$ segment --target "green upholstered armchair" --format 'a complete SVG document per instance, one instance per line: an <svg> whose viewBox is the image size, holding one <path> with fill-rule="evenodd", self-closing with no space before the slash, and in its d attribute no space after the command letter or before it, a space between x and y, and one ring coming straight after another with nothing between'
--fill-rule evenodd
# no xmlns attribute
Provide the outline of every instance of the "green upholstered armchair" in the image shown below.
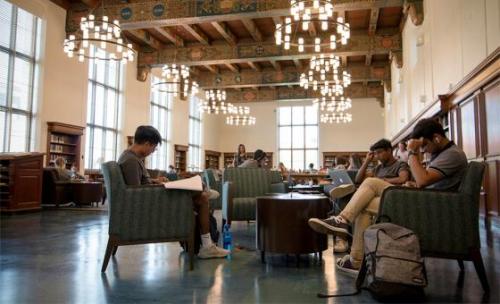
<svg viewBox="0 0 500 304"><path fill-rule="evenodd" d="M209 201L210 205L211 210L221 210L222 208L222 181L220 180L216 180L215 176L216 172L213 171L215 170L209 169L205 169L203 173L204 180L207 186L211 189L217 191L220 195L217 199L213 199Z"/></svg>
<svg viewBox="0 0 500 304"><path fill-rule="evenodd" d="M102 273L106 270L111 254L115 255L118 246L161 242L180 241L188 242L190 265L190 269L193 270L194 242L194 217L192 195L189 191L179 190L167 190L161 186L126 186L120 167L115 161L103 163L102 168L109 205L109 237L102 267Z"/></svg>
<svg viewBox="0 0 500 304"><path fill-rule="evenodd" d="M222 200L222 227L226 222L231 225L231 221L247 221L256 219L256 197L264 195L267 193L276 192L285 193L284 183L280 182L271 184L272 174L270 170L262 168L225 168L223 179Z"/></svg>
<svg viewBox="0 0 500 304"><path fill-rule="evenodd" d="M424 256L453 259L457 259L461 270L464 270L463 260L473 261L476 270L484 290L488 291L489 287L480 251L479 222L479 199L484 170L484 164L472 161L468 166L466 173L457 192L450 192L431 190L414 189L401 187L388 187L382 195L379 213L381 221L388 220L394 223L412 229L419 237L423 257Z"/></svg>

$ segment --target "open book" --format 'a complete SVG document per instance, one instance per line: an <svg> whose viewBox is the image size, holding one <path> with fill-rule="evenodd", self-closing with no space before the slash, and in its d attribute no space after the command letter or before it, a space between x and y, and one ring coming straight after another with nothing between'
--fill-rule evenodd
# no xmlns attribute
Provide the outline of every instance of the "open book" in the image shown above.
<svg viewBox="0 0 500 304"><path fill-rule="evenodd" d="M175 181L164 183L164 187L167 189L178 189L196 191L203 191L203 186L201 176L197 175L192 177Z"/></svg>

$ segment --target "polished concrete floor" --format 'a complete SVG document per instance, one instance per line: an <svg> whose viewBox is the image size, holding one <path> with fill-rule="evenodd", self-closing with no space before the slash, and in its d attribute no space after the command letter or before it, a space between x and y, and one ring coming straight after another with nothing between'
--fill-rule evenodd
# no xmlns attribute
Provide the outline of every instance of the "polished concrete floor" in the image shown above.
<svg viewBox="0 0 500 304"><path fill-rule="evenodd" d="M194 271L188 271L187 258L177 243L159 244L120 247L116 256L111 262L106 273L101 275L100 269L107 240L108 221L106 212L55 210L1 217L0 244L0 303L138 303L147 302L180 303L188 302L197 303L275 303L374 302L367 291L358 296L325 300L315 297L318 291L349 291L353 285L353 278L335 270L331 243L329 250L324 252L322 264L312 256L302 258L297 268L294 257L271 256L268 264L261 264L258 252L254 248L254 224L240 223L233 226L235 244L240 246L231 259L207 260L196 260ZM430 286L426 288L427 302L500 302L499 279L500 271L499 228L493 227L494 232L487 246L485 229L481 230L483 244L482 253L492 291L489 297L484 297L478 278L471 263L467 261L465 276L460 276L457 261L426 259Z"/></svg>

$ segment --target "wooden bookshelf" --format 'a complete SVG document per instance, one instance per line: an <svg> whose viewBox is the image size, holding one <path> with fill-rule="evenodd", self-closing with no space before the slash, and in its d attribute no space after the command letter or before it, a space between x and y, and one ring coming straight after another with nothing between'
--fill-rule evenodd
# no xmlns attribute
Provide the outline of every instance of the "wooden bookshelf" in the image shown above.
<svg viewBox="0 0 500 304"><path fill-rule="evenodd" d="M182 173L186 172L186 159L187 159L186 155L188 150L188 146L180 145L174 145L175 157L175 165L174 163L175 168L178 173Z"/></svg>
<svg viewBox="0 0 500 304"><path fill-rule="evenodd" d="M48 127L47 134L47 149L46 166L50 165L50 163L55 161L56 158L61 157L65 159L67 164L67 168L69 169L74 165L79 171L81 155L81 137L84 132L84 127L67 124L56 122L47 122Z"/></svg>
<svg viewBox="0 0 500 304"><path fill-rule="evenodd" d="M213 151L209 150L205 150L205 169L219 169L219 161L221 154L220 152Z"/></svg>
<svg viewBox="0 0 500 304"><path fill-rule="evenodd" d="M224 162L224 166L225 168L233 166L234 162L235 154L237 153L231 152L224 152L223 154ZM273 165L273 152L265 152L267 158L264 167L267 168L271 169ZM247 159L253 159L253 152L247 152L246 155Z"/></svg>
<svg viewBox="0 0 500 304"><path fill-rule="evenodd" d="M1 212L11 212L32 210L36 210L40 209L42 188L43 166L43 153L38 153L0 153L0 208Z"/></svg>
<svg viewBox="0 0 500 304"><path fill-rule="evenodd" d="M351 155L356 155L360 157L361 158L361 162L363 162L366 156L367 152L368 151L350 151L346 152L342 151L336 151L338 152L332 151L334 152L323 152L323 167L326 168L333 168L335 165L335 160L337 157L341 157L346 159L348 162Z"/></svg>

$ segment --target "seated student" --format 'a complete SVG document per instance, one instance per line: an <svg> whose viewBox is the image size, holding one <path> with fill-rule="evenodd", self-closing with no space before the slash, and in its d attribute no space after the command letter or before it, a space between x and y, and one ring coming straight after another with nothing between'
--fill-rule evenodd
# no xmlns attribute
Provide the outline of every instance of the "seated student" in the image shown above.
<svg viewBox="0 0 500 304"><path fill-rule="evenodd" d="M393 185L401 185L408 181L410 176L409 168L407 163L396 159L393 155L391 142L386 139L381 139L372 145L361 167L358 171L355 180L355 184L361 184L365 178L372 177L378 178L384 180ZM330 196L333 198L340 198L352 193L356 190L353 184L347 184L335 188L330 191ZM378 160L379 163L373 170L369 171L368 167L373 160L374 159Z"/></svg>
<svg viewBox="0 0 500 304"><path fill-rule="evenodd" d="M308 167L308 172L311 173L317 173L318 171L318 170L314 168L314 164L312 163L310 163Z"/></svg>
<svg viewBox="0 0 500 304"><path fill-rule="evenodd" d="M145 166L143 160L155 151L158 144L161 144L161 135L153 126L139 126L136 131L134 137L134 143L120 155L118 162L122 171L125 182L128 185L160 184L168 180L162 176L155 180L151 179ZM199 218L202 244L198 256L200 258L220 258L228 255L229 251L218 247L212 242L209 231L209 193L205 191L193 194L193 202Z"/></svg>
<svg viewBox="0 0 500 304"><path fill-rule="evenodd" d="M59 180L64 181L68 181L72 179L84 179L84 177L80 175L75 171L70 170L66 169L66 165L67 163L65 159L61 157L59 157L55 159L54 164L59 176Z"/></svg>
<svg viewBox="0 0 500 304"><path fill-rule="evenodd" d="M410 170L415 180L415 186L419 188L428 188L444 190L457 190L467 167L467 159L464 152L446 137L442 126L433 119L422 119L417 123L411 135L411 139L408 145ZM337 261L337 268L350 273L357 273L363 258L363 233L370 224L372 216L377 215L383 191L392 184L387 181L376 178L368 178L362 183L340 215L323 220L319 219L309 219L309 225L316 231L322 233L329 233L345 237L349 236L348 227L354 223L354 233L353 242L350 254L345 256ZM422 164L422 150L433 155L426 169Z"/></svg>
<svg viewBox="0 0 500 304"><path fill-rule="evenodd" d="M173 165L169 165L167 173L170 174L175 174L177 173L174 166Z"/></svg>
<svg viewBox="0 0 500 304"><path fill-rule="evenodd" d="M408 160L408 154L407 145L405 141L404 140L398 143L398 149L396 149L394 154L396 159L407 162Z"/></svg>
<svg viewBox="0 0 500 304"><path fill-rule="evenodd" d="M358 172L355 181L357 184L361 184L366 177L374 177L393 185L399 185L403 184L409 180L410 176L408 164L394 158L392 151L392 146L390 141L386 139L382 139L374 143L370 148L370 152L368 152L366 158ZM335 188L330 191L330 196L332 199L336 199L347 196L355 191L355 186L351 184L347 184ZM343 237L337 237L335 243L334 252L340 253L348 251L348 243ZM373 161L374 157L380 163L371 171L367 171L368 165Z"/></svg>
<svg viewBox="0 0 500 304"><path fill-rule="evenodd" d="M335 165L334 169L337 170L347 170L348 166L348 162L345 158L341 157L336 157L335 160Z"/></svg>
<svg viewBox="0 0 500 304"><path fill-rule="evenodd" d="M265 164L266 157L266 153L260 149L257 149L254 153L253 159L247 159L242 163L237 167L239 168L259 168L264 166Z"/></svg>

